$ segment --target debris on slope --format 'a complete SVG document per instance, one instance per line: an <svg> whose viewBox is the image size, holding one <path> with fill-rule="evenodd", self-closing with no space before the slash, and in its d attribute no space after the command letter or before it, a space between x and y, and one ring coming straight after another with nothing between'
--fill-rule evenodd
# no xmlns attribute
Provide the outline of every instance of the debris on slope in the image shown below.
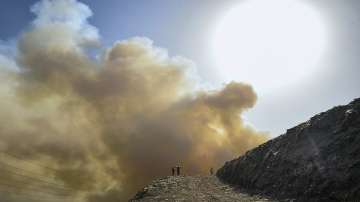
<svg viewBox="0 0 360 202"><path fill-rule="evenodd" d="M360 201L360 99L356 99L348 105L335 107L329 111L321 113L313 117L308 121L288 130L285 134L278 137L248 152L239 158L226 163L222 168L218 170L217 175L220 179L226 182L248 190L255 193L260 193L281 199L288 198L294 198L298 201Z"/></svg>
<svg viewBox="0 0 360 202"><path fill-rule="evenodd" d="M134 202L159 202L163 201L172 202L235 202L272 202L271 200L258 196L250 196L247 194L241 193L237 191L229 186L222 183L214 176L179 176L175 177L172 176L156 180L142 190L143 191L138 192L134 198L129 201Z"/></svg>

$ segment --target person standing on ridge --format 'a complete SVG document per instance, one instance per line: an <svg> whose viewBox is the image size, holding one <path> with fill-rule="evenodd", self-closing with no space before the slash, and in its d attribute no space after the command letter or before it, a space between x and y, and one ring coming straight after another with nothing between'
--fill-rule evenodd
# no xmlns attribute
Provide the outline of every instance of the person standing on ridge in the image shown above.
<svg viewBox="0 0 360 202"><path fill-rule="evenodd" d="M177 176L180 176L180 171L181 167L180 166L176 166Z"/></svg>
<svg viewBox="0 0 360 202"><path fill-rule="evenodd" d="M175 176L175 167L172 167L172 176Z"/></svg>

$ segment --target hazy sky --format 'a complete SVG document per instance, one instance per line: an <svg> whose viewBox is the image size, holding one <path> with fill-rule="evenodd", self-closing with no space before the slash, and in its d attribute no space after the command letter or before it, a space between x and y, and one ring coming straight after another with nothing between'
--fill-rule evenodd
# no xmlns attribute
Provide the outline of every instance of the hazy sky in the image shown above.
<svg viewBox="0 0 360 202"><path fill-rule="evenodd" d="M353 99L360 96L360 11L360 0L309 0L308 3L315 7L321 14L329 28L330 43L326 56L322 59L317 72L302 82L286 89L260 95L256 106L247 112L246 119L258 129L271 132L273 136L283 133L286 129L306 120L312 116L333 106L347 103ZM234 0L228 1L208 0L193 1L175 0L170 1L162 0L146 0L128 1L108 0L104 1L98 0L81 0L92 9L94 15L89 21L99 29L102 41L105 45L134 36L144 36L153 40L155 45L168 49L170 55L180 55L190 59L196 63L199 75L203 83L216 86L222 84L212 63L213 59L209 51L210 35L218 18L225 14L227 9L243 2ZM32 0L2 0L0 10L0 51L4 44L13 44L16 38L34 17L28 10L36 1Z"/></svg>

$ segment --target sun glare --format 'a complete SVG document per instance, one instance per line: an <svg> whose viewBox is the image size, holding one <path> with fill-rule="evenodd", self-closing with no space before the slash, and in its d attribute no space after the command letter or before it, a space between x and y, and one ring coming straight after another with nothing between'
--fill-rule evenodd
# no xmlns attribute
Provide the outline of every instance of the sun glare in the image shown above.
<svg viewBox="0 0 360 202"><path fill-rule="evenodd" d="M324 54L327 44L327 32L325 23L315 8L311 7L308 3L294 0L247 0L230 9L218 23L214 32L212 40L212 45L213 55L217 69L223 81L227 81L234 80L247 82L254 85L255 89L261 93L265 93L280 89L300 81L304 81L308 76L314 73L317 68L319 60Z"/></svg>

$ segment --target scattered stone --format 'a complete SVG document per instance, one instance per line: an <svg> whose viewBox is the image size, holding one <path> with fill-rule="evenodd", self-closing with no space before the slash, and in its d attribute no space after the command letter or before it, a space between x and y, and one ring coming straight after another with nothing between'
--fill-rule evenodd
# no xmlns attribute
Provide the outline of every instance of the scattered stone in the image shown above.
<svg viewBox="0 0 360 202"><path fill-rule="evenodd" d="M129 201L134 202L202 202L275 202L275 201L256 195L251 196L247 194L239 192L239 191L231 187L220 182L216 176L171 176L165 178L156 180L139 192L134 198Z"/></svg>
<svg viewBox="0 0 360 202"><path fill-rule="evenodd" d="M234 185L251 193L264 194L285 201L327 201L360 201L360 99L356 99L348 105L335 107L329 111L321 113L313 117L308 121L288 130L285 134L278 137L248 152L239 158L226 163L222 168L218 170L217 175L221 180L230 184Z"/></svg>

